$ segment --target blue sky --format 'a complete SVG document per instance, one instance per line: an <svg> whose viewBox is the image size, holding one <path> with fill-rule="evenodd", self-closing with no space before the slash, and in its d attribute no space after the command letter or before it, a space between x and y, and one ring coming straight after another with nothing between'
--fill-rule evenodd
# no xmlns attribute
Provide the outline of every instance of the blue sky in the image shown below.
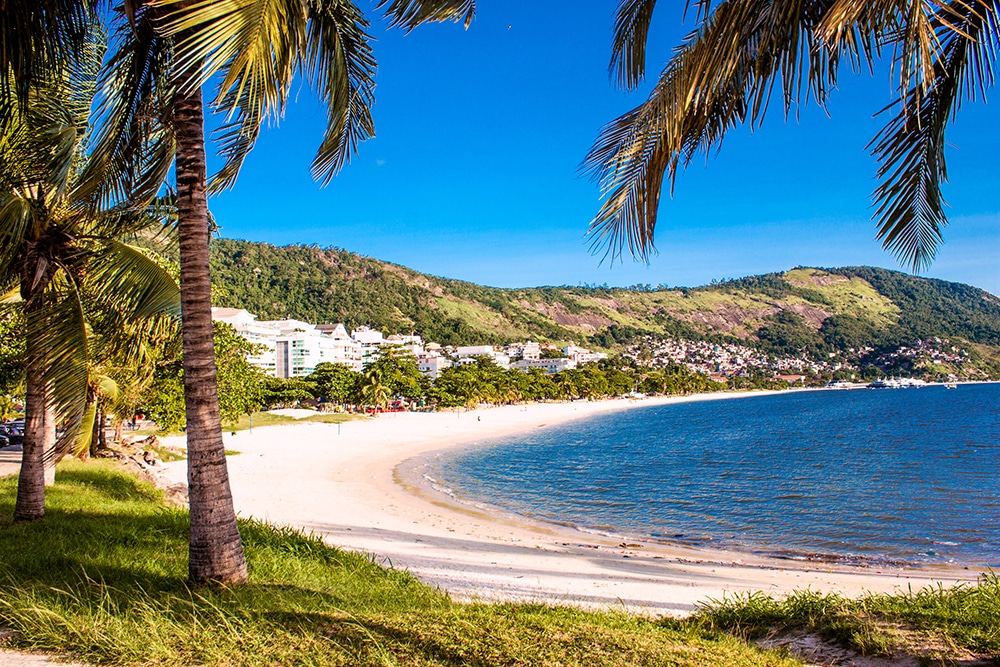
<svg viewBox="0 0 1000 667"><path fill-rule="evenodd" d="M235 189L214 198L211 205L224 236L284 245L296 243L335 246L428 273L502 287L593 284L694 286L720 279L807 266L873 265L900 269L874 238L870 193L875 186L875 163L864 148L883 122L872 115L892 99L889 75L843 76L827 113L811 105L786 122L776 105L761 129L733 129L718 155L692 165L678 180L673 198L663 197L656 235L657 254L648 263L603 263L589 251L585 231L600 205L598 187L578 170L601 125L641 102L648 87L629 94L612 87L607 74L614 0L536 3L511 0L480 0L477 17L467 32L452 24L425 26L408 35L373 24L379 68L375 112L377 137L363 144L351 164L325 189L311 179L308 166L324 130L325 114L305 85L293 91L295 101L278 127L269 127L248 159ZM1000 295L1000 181L994 159L1000 152L1000 134L986 105L966 103L950 133L948 201L951 206L944 244L927 276L969 283ZM649 50L648 74L654 79L673 47L694 24L682 24L682 3L660 2Z"/></svg>

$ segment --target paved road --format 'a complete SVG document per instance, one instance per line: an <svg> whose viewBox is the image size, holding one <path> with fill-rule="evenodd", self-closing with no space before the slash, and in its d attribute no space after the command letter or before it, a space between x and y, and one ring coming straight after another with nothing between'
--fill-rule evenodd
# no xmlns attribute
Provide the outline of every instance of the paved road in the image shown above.
<svg viewBox="0 0 1000 667"><path fill-rule="evenodd" d="M18 473L21 459L21 451L0 451L0 477ZM5 664L1 662L0 664Z"/></svg>

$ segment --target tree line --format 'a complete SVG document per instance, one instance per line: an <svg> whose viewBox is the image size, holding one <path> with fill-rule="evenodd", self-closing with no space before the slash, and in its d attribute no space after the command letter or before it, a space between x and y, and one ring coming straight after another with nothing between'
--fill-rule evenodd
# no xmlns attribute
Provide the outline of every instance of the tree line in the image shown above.
<svg viewBox="0 0 1000 667"><path fill-rule="evenodd" d="M246 357L259 351L258 347L242 338L227 324L215 322L215 343L222 422L234 425L240 417L261 410L306 405L357 411L384 411L392 408L425 410L512 404L530 401L596 399L634 395L681 395L726 389L728 384L715 382L680 365L657 369L645 368L626 358L612 358L547 375L540 369L522 370L503 368L485 355L443 369L433 381L420 372L414 355L389 346L380 357L360 372L341 364L322 362L307 376L300 378L275 378L247 362ZM167 433L185 429L181 359L163 361L137 407Z"/></svg>

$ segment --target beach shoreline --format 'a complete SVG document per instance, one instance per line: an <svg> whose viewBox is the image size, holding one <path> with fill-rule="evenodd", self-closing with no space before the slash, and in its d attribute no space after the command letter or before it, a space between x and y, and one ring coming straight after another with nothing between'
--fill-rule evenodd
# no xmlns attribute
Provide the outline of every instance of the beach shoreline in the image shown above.
<svg viewBox="0 0 1000 667"><path fill-rule="evenodd" d="M390 413L368 420L336 424L300 423L226 435L226 448L241 452L227 459L237 513L316 533L335 546L368 553L385 565L408 570L421 580L464 600L549 602L595 608L615 608L648 615L685 615L707 600L754 590L780 595L796 590L831 591L853 596L866 592L896 592L931 585L977 580L978 570L944 566L861 566L838 563L793 560L588 531L503 513L491 507L460 501L422 476L418 465L433 457L502 440L535 429L623 410L694 401L735 399L779 394L775 392L737 392L647 399L535 404L482 408L468 412ZM187 472L184 460L164 465L167 482L183 483ZM183 437L165 438L165 444L184 447Z"/></svg>

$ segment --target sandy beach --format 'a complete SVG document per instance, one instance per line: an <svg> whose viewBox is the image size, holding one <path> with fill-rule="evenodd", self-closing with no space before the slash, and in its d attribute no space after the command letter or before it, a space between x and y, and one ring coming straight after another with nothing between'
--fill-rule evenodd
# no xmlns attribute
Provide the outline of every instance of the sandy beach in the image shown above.
<svg viewBox="0 0 1000 667"><path fill-rule="evenodd" d="M689 614L698 603L742 591L762 591L779 594L805 588L854 595L867 591L890 592L977 579L978 571L959 568L873 568L761 558L750 554L651 543L624 536L601 536L567 527L541 524L464 504L433 487L414 470L414 463L429 455L454 447L476 447L511 435L613 411L687 400L738 400L747 393L673 398L544 404L428 414L400 413L338 425L311 423L262 428L226 436L226 448L241 452L227 459L237 513L318 533L331 544L372 554L379 563L408 570L424 582L442 588L458 599L544 601L659 615ZM185 482L185 461L165 464L165 476L174 483ZM165 439L166 444L184 447L183 437Z"/></svg>

